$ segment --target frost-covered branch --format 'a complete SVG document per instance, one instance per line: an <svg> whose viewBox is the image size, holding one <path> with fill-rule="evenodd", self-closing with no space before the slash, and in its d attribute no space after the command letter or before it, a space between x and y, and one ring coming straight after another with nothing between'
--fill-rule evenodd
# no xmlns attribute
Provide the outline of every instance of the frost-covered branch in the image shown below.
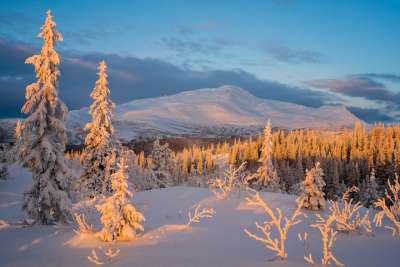
<svg viewBox="0 0 400 267"><path fill-rule="evenodd" d="M95 250L96 249L92 249L91 251L91 255L90 255L87 257L89 261L95 264L96 265L102 265L106 262L101 261L101 260L98 256Z"/></svg>
<svg viewBox="0 0 400 267"><path fill-rule="evenodd" d="M285 250L285 242L289 231L291 227L302 222L298 218L299 216L304 215L301 211L299 205L295 210L290 218L284 217L280 208L276 208L276 214L273 210L268 204L267 202L263 200L258 192L254 196L246 198L248 205L263 209L265 213L270 219L269 221L265 221L261 226L258 222L255 223L256 227L263 235L263 237L254 234L247 229L244 230L249 237L254 239L264 244L268 248L276 253L276 257L278 257L282 259L287 258L287 254ZM274 226L279 234L279 239L271 236L271 230Z"/></svg>
<svg viewBox="0 0 400 267"><path fill-rule="evenodd" d="M113 259L119 255L120 251L121 250L117 247L114 248L111 246L106 249L100 246L100 247L97 248L104 254L102 257L107 259L101 259L98 255L95 249L92 249L91 251L91 255L90 255L87 257L89 261L96 265L102 265L108 262L109 263L111 263Z"/></svg>
<svg viewBox="0 0 400 267"><path fill-rule="evenodd" d="M311 225L311 227L319 229L322 238L323 248L323 256L321 262L324 265L328 265L332 261L338 266L344 266L344 264L339 261L333 254L333 245L336 240L336 236L338 232L334 230L333 225L336 220L336 214L331 213L328 218L323 218L320 214L316 214L317 219L317 223Z"/></svg>
<svg viewBox="0 0 400 267"><path fill-rule="evenodd" d="M303 237L300 233L298 233L298 237L301 242L303 242L304 250L305 248L305 253L304 260L308 263L314 266L315 262L312 255L310 251L310 249L308 241L308 234L309 233L305 232Z"/></svg>
<svg viewBox="0 0 400 267"><path fill-rule="evenodd" d="M210 184L210 189L218 199L224 199L228 197L234 189L240 186L240 174L243 170L245 167L246 163L244 162L237 168L236 168L232 165L229 166L229 169L225 170L224 173L223 177L216 177Z"/></svg>
<svg viewBox="0 0 400 267"><path fill-rule="evenodd" d="M384 227L392 231L392 235L396 237L396 235L400 237L400 198L399 200L400 192L400 179L396 174L396 178L392 184L388 179L388 184L389 190L385 189L385 194L387 201L383 198L377 200L374 204L375 207L382 210L375 214L374 221L377 226L382 226L382 221L385 216L393 223L394 227L385 225Z"/></svg>
<svg viewBox="0 0 400 267"><path fill-rule="evenodd" d="M193 214L193 216L189 210L188 215L188 221L187 226L189 227L192 223L196 223L200 222L200 219L203 218L212 218L215 213L216 213L214 209L212 208L204 208L200 209L200 204L195 207L195 209Z"/></svg>
<svg viewBox="0 0 400 267"><path fill-rule="evenodd" d="M363 228L367 233L372 233L372 228L371 223L368 216L369 215L368 210L362 217L359 211L362 207L362 204L359 202L353 204L353 199L350 199L350 192L357 192L360 190L354 186L345 191L342 198L340 202L329 201L329 209L336 217L336 229L340 232L344 232L348 233L354 231L359 231Z"/></svg>
<svg viewBox="0 0 400 267"><path fill-rule="evenodd" d="M87 223L84 214L80 214L76 213L74 215L75 220L78 225L79 228L77 230L75 229L74 228L74 232L79 235L80 234L85 234L92 233L93 231L93 227L92 225Z"/></svg>

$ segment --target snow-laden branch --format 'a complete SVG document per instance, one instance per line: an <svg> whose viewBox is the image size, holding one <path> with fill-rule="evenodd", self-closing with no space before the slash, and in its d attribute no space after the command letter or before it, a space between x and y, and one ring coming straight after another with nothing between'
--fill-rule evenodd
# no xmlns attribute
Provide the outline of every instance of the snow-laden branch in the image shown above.
<svg viewBox="0 0 400 267"><path fill-rule="evenodd" d="M109 247L106 249L100 246L99 248L102 253L104 254L102 257L103 259L100 258L97 253L95 249L92 249L91 251L91 255L90 255L87 257L89 261L96 265L102 265L106 263L111 263L113 259L119 255L120 251L121 250L117 247L113 248L114 247Z"/></svg>
<svg viewBox="0 0 400 267"><path fill-rule="evenodd" d="M241 183L246 183L244 182L248 181L250 176L246 176L241 182L241 178L240 173L244 170L246 163L247 162L243 162L238 168L236 168L232 165L228 166L230 167L224 171L224 173L223 177L216 177L210 184L210 189L218 199L224 199L228 197L234 189L240 187Z"/></svg>
<svg viewBox="0 0 400 267"><path fill-rule="evenodd" d="M190 210L188 213L188 221L187 226L189 227L191 224L200 222L200 219L205 218L212 218L216 213L214 209L212 208L204 208L200 209L200 204L198 204L195 208L193 215L192 215Z"/></svg>
<svg viewBox="0 0 400 267"><path fill-rule="evenodd" d="M263 237L258 236L251 232L247 229L244 230L249 237L254 239L262 243L269 249L276 253L276 257L278 257L282 259L287 258L287 254L285 250L285 242L289 231L291 227L302 222L297 218L300 216L305 216L301 211L300 205L296 209L292 214L290 218L284 217L282 212L280 208L276 208L276 212L270 207L266 201L262 199L258 191L254 196L246 198L248 205L256 207L262 209L269 218L269 221L264 221L262 225L257 222L255 223L256 227L263 235ZM274 226L278 232L279 236L280 237L276 238L271 236L271 230Z"/></svg>
<svg viewBox="0 0 400 267"><path fill-rule="evenodd" d="M91 251L91 255L90 255L87 257L89 261L96 265L102 265L106 262L101 261L96 252L95 249L92 249Z"/></svg>
<svg viewBox="0 0 400 267"><path fill-rule="evenodd" d="M336 214L332 213L326 218L322 217L320 214L316 214L317 219L316 223L310 226L319 230L322 238L323 248L323 256L320 264L326 265L330 264L332 260L337 266L344 266L344 264L339 261L333 254L333 245L336 240L336 236L338 232L334 230L333 225L336 220Z"/></svg>
<svg viewBox="0 0 400 267"><path fill-rule="evenodd" d="M382 198L378 200L374 203L374 206L382 210L375 214L374 221L377 226L382 226L382 221L385 216L393 223L394 227L385 225L384 227L392 231L392 235L400 237L400 198L399 200L400 194L400 179L396 174L396 178L392 184L388 179L388 184L389 190L386 189L385 192L386 199Z"/></svg>
<svg viewBox="0 0 400 267"><path fill-rule="evenodd" d="M362 207L362 205L359 201L353 204L353 199L350 199L350 192L357 192L360 190L354 186L345 191L343 195L342 200L338 202L329 201L329 209L331 213L335 214L336 220L336 229L340 232L344 232L348 233L354 231L361 231L362 227L367 233L372 233L372 228L371 223L368 216L369 215L368 210L362 217L359 211Z"/></svg>
<svg viewBox="0 0 400 267"><path fill-rule="evenodd" d="M84 234L93 233L93 227L92 225L87 223L84 214L80 214L76 213L74 214L74 218L79 227L78 229L74 229L74 232L79 235L80 234Z"/></svg>
<svg viewBox="0 0 400 267"><path fill-rule="evenodd" d="M305 251L305 256L303 257L306 262L312 265L316 264L315 263L315 261L310 251L310 247L308 241L308 234L309 233L305 232L303 237L300 233L298 233L298 237L301 242L303 242L304 247Z"/></svg>

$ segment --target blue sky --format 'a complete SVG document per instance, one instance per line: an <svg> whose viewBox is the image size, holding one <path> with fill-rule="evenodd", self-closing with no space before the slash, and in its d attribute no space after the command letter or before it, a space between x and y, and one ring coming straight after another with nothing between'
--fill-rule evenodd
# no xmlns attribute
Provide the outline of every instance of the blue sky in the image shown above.
<svg viewBox="0 0 400 267"><path fill-rule="evenodd" d="M38 47L40 41L34 39L44 18L46 9L51 9L59 30L66 40L58 46L62 56L82 59L91 62L101 56L119 60L118 70L141 80L141 88L146 87L146 81L134 69L142 68L152 60L166 67L156 76L168 76L169 68L177 68L189 77L196 75L219 75L216 82L189 82L186 90L225 81L220 72L225 75L234 73L241 79L238 83L252 87L248 75L255 80L267 83L264 88L259 84L252 86L258 89L244 88L259 96L309 105L318 104L342 104L367 121L397 121L400 113L400 36L398 28L400 24L400 1L392 0L379 1L369 0L319 0L206 1L34 1L0 1L0 37L3 43ZM177 79L165 90L161 87L149 95L139 91L126 93L126 98L122 89L116 101L167 94L185 90L181 85L186 83ZM300 90L320 98L305 100L295 94L302 94ZM126 58L139 60L133 69ZM71 103L74 109L87 103L87 97L81 96L86 100L77 105ZM276 88L271 85L277 84L288 88ZM2 76L18 75L16 71ZM4 94L3 87L0 80L0 88ZM69 81L60 81L67 86ZM289 94L293 88L293 97Z"/></svg>

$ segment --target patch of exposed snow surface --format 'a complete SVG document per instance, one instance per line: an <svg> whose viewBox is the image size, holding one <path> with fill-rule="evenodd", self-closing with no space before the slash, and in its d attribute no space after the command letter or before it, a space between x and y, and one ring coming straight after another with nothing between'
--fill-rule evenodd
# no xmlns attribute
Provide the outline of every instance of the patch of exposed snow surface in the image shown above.
<svg viewBox="0 0 400 267"><path fill-rule="evenodd" d="M145 233L134 241L114 244L121 250L118 256L104 266L134 266L147 267L164 266L168 267L213 266L241 267L274 266L310 266L303 261L304 247L297 237L297 233L308 231L312 255L319 261L321 256L321 243L319 233L308 225L315 219L312 212L308 212L308 217L300 224L293 227L288 236L287 244L288 260L267 261L274 255L259 243L246 236L243 231L244 227L255 231L254 221L264 222L265 217L261 210L254 210L245 203L243 194L236 194L225 200L218 200L206 189L183 187L175 187L136 193L132 202L146 216ZM24 170L14 166L10 170L13 174L14 179L0 182L0 218L7 226L0 228L0 266L4 267L19 266L23 267L96 266L86 258L94 248L99 256L104 256L101 252L100 246L105 247L104 243L90 235L77 236L74 232L76 225L22 227L17 223L24 217L20 210L22 192L30 181L30 174ZM380 228L374 230L373 236L353 234L339 234L334 249L335 256L348 266L373 267L377 266L394 267L399 266L400 258L399 250L400 240L392 237L390 231ZM195 204L200 204L204 207L213 207L216 212L213 218L204 219L189 228L185 226L187 222L187 212ZM291 212L295 205L294 196L274 193L263 193L262 195L272 207L279 207L286 213ZM85 203L78 203L74 205L77 211L91 204ZM93 216L87 220L94 223L97 219Z"/></svg>

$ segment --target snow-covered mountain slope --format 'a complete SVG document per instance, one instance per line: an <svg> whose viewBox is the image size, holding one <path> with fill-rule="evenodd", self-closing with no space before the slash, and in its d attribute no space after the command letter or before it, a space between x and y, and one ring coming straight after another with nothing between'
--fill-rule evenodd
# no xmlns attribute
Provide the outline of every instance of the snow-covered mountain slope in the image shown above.
<svg viewBox="0 0 400 267"><path fill-rule="evenodd" d="M109 261L104 253L108 246L97 239L92 234L77 236L73 230L78 228L76 224L24 227L19 223L25 216L20 210L24 190L31 182L31 176L27 171L11 168L14 179L0 182L0 267L42 267L46 266L69 267L73 266L88 267L97 266L87 259L93 248L105 266L115 267L130 266L153 267L190 267L267 267L306 267L311 266L304 261L305 248L296 235L308 233L308 249L318 263L321 261L322 248L321 237L317 229L309 227L316 221L316 213L326 216L327 212L307 212L307 218L301 217L302 222L290 229L286 242L288 260L268 261L274 257L274 253L259 242L249 238L244 232L245 227L258 235L254 222L262 223L268 217L260 210L246 205L245 192L236 193L226 200L217 200L209 190L204 188L176 187L135 193L132 201L137 209L145 214L144 233L132 242L118 242L111 245L113 250L120 249L118 256ZM398 267L400 262L399 241L388 229L373 227L373 235L353 233L347 234L339 233L333 248L334 256L350 267L373 267L377 266ZM285 216L290 216L296 204L294 196L269 192L261 194L273 209L280 208ZM201 207L214 209L216 213L212 218L204 218L187 229L188 211L196 204L201 204ZM93 225L96 231L100 230L99 219L93 203L78 202L74 204L74 212L81 213L85 211L87 221ZM367 211L362 207L362 214ZM370 218L375 212L371 210ZM386 220L384 224L391 225Z"/></svg>
<svg viewBox="0 0 400 267"><path fill-rule="evenodd" d="M118 136L122 139L129 140L139 136L169 135L188 136L227 136L252 134L258 132L266 124L267 120L271 119L273 126L290 129L303 128L321 128L328 129L346 127L352 127L358 119L343 106L323 106L319 108L313 108L285 102L261 99L238 87L232 86L223 86L218 88L204 89L183 92L175 95L136 100L117 106L115 114L115 123ZM84 124L89 120L88 108L71 111L67 125L74 133L79 135Z"/></svg>

